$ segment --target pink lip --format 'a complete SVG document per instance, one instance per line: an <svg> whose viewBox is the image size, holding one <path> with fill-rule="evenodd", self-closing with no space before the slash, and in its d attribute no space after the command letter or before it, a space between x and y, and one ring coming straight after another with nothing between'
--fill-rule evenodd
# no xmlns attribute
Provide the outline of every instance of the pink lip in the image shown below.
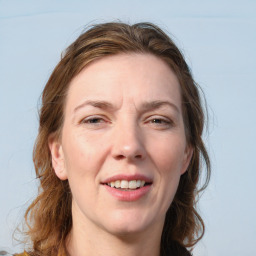
<svg viewBox="0 0 256 256"><path fill-rule="evenodd" d="M134 180L143 180L148 183L152 183L152 179L143 175L139 174L131 175L117 174L119 175L115 175L106 179L101 182L102 184L109 183L113 181L120 180L125 180L129 181Z"/></svg>
<svg viewBox="0 0 256 256"><path fill-rule="evenodd" d="M104 185L104 186L109 193L116 198L121 201L134 201L138 200L144 196L144 195L148 193L151 188L151 185L148 185L141 188L139 188L135 190L128 190L126 191L117 189L113 187L107 186L109 185Z"/></svg>
<svg viewBox="0 0 256 256"><path fill-rule="evenodd" d="M121 180L125 180L129 181L134 180L143 180L147 183L152 183L152 179L143 175L139 174L131 175L118 174L108 178L102 181L101 183L111 195L121 201L134 201L138 200L148 193L152 187L151 184L145 186L134 190L122 190L112 187L108 186L107 183L109 183L113 181Z"/></svg>

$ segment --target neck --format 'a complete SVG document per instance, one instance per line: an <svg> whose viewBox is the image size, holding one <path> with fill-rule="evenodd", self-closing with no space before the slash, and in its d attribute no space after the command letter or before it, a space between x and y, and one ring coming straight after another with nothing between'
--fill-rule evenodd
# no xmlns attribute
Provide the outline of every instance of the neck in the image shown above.
<svg viewBox="0 0 256 256"><path fill-rule="evenodd" d="M98 234L97 237L91 234L87 238L81 237L72 230L70 237L67 242L67 249L70 256L76 256L74 255L85 256L101 256L105 255L118 256L122 255L125 256L146 256L150 255L155 256L160 256L160 241L155 241L139 238L138 239L129 237L128 236L118 237L115 236L109 237L104 236L104 238Z"/></svg>
<svg viewBox="0 0 256 256"><path fill-rule="evenodd" d="M75 255L83 256L101 256L105 255L118 256L122 255L125 256L160 256L160 246L163 223L159 223L153 227L147 228L149 229L143 231L123 234L112 234L103 229L88 221L83 221L83 223L76 221L76 218L73 218L73 224L72 229L66 241L66 246L69 256L77 256Z"/></svg>

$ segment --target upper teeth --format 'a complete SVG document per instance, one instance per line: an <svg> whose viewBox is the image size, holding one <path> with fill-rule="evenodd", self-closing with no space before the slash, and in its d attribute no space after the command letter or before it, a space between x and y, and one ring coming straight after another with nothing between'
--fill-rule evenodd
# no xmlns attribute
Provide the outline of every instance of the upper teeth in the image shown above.
<svg viewBox="0 0 256 256"><path fill-rule="evenodd" d="M128 188L131 189L135 189L141 187L143 187L145 185L145 181L143 180L133 180L129 181L125 180L116 180L118 181L113 181L107 184L109 185L109 186L117 188L128 189Z"/></svg>

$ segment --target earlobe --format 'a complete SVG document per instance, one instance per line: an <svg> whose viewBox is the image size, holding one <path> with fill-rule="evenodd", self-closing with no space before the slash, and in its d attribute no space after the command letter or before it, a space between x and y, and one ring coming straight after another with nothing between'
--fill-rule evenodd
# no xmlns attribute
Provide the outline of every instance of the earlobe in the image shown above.
<svg viewBox="0 0 256 256"><path fill-rule="evenodd" d="M67 174L65 166L64 156L62 146L58 139L56 139L56 136L52 135L50 135L48 140L48 144L51 154L52 165L54 170L57 177L62 180L66 180L67 178Z"/></svg>
<svg viewBox="0 0 256 256"><path fill-rule="evenodd" d="M185 173L186 172L189 165L192 157L193 155L193 148L191 146L187 145L184 155L184 159L183 164L181 171L181 175Z"/></svg>

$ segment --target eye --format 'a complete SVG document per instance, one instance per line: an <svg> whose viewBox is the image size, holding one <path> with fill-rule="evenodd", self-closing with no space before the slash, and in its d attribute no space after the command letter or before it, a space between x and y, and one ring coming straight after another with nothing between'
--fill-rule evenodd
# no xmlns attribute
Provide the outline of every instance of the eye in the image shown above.
<svg viewBox="0 0 256 256"><path fill-rule="evenodd" d="M170 128L173 126L173 121L170 119L166 117L158 116L153 116L149 118L146 120L146 124L147 122L150 126L154 126L152 127L158 129L164 129L162 130Z"/></svg>
<svg viewBox="0 0 256 256"><path fill-rule="evenodd" d="M102 128L106 126L109 122L105 117L97 116L90 116L85 118L80 121L80 124L84 125L89 128Z"/></svg>
<svg viewBox="0 0 256 256"><path fill-rule="evenodd" d="M153 118L155 119L151 120L152 123L157 124L165 124L170 123L168 121L158 118Z"/></svg>
<svg viewBox="0 0 256 256"><path fill-rule="evenodd" d="M105 121L101 118L90 118L85 120L84 119L83 123L95 124L100 123Z"/></svg>

